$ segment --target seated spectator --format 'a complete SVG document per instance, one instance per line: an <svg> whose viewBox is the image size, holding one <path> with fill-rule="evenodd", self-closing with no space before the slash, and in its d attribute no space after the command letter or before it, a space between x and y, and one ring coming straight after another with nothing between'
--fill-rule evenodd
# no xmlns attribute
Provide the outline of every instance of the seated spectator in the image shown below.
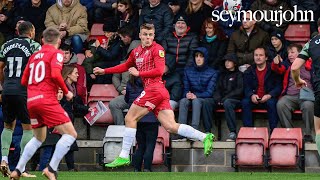
<svg viewBox="0 0 320 180"><path fill-rule="evenodd" d="M204 3L204 0L188 0L188 4L186 10L186 15L188 19L188 23L190 28L190 32L193 32L198 35L201 33L201 28L203 23L207 18L212 16L212 13L213 9L209 6Z"/></svg>
<svg viewBox="0 0 320 180"><path fill-rule="evenodd" d="M187 66L191 66L193 63L193 55L194 51L198 46L199 42L196 34L189 32L190 28L189 28L187 23L186 16L181 15L176 21L174 26L175 30L175 31L167 35L162 42L163 47L166 52L165 57L166 63L170 71L175 71L179 73L182 78L183 76L185 67Z"/></svg>
<svg viewBox="0 0 320 180"><path fill-rule="evenodd" d="M149 6L145 6L141 11L139 18L139 28L142 24L147 23L154 24L155 28L155 41L160 44L162 41L167 35L171 33L173 21L173 14L171 10L168 5L160 2L160 0L149 0Z"/></svg>
<svg viewBox="0 0 320 180"><path fill-rule="evenodd" d="M15 10L14 5L14 1L8 0L2 0L0 3L0 45L2 46L3 43L13 38L14 30L14 12Z"/></svg>
<svg viewBox="0 0 320 180"><path fill-rule="evenodd" d="M86 8L80 4L79 0L61 0L61 3L57 3L51 6L46 13L45 24L46 27L54 27L60 30L61 38L64 38L67 44L71 44L75 53L81 53L83 49L83 42L87 39L89 32L88 27L87 29L88 24Z"/></svg>
<svg viewBox="0 0 320 180"><path fill-rule="evenodd" d="M152 172L152 164L154 151L158 134L159 123L156 117L153 112L149 112L147 115L140 119L137 125L136 139L138 148L136 150L133 156L133 164L135 172L142 172L142 165L143 163L144 172ZM125 95L125 100L128 104L130 106L136 98L140 95L143 90L143 86L141 78L132 76L130 76L130 80L128 82Z"/></svg>
<svg viewBox="0 0 320 180"><path fill-rule="evenodd" d="M288 57L287 46L286 39L285 41L284 34L280 31L274 31L270 34L271 40L271 44L267 46L268 54L268 58L269 62L271 62L276 58L280 60L281 62Z"/></svg>
<svg viewBox="0 0 320 180"><path fill-rule="evenodd" d="M276 106L278 97L281 92L281 78L278 74L271 70L271 64L267 63L267 53L265 47L259 47L254 50L254 60L255 64L249 67L244 73L244 93L245 97L242 101L242 117L243 123L245 127L253 127L252 109L256 108L261 109L266 109L267 111L269 121L270 133L277 127L278 119L277 110Z"/></svg>
<svg viewBox="0 0 320 180"><path fill-rule="evenodd" d="M187 124L189 107L192 103L192 119L191 126L196 129L199 129L200 118L202 105L206 98L211 98L213 94L217 81L218 75L218 71L213 69L208 66L208 53L206 49L202 47L196 48L194 62L193 66L185 68L185 73L183 81L184 82L183 99L180 100L179 109L179 113L178 122L181 124Z"/></svg>
<svg viewBox="0 0 320 180"><path fill-rule="evenodd" d="M87 101L86 99L87 95L86 78L86 74L85 70L81 65L77 64L78 59L75 53L72 52L71 46L64 44L63 43L60 47L60 51L61 49L64 53L64 57L63 61L64 65L73 65L77 67L79 77L77 78L76 85L77 91L77 95L81 97L83 103L86 103Z"/></svg>
<svg viewBox="0 0 320 180"><path fill-rule="evenodd" d="M218 23L214 21L212 21L212 18L207 18L203 23L201 31L200 44L201 47L205 47L209 53L208 63L210 67L214 68L215 69L224 69L223 61L222 60L224 55L225 55L228 43L226 36L223 32Z"/></svg>
<svg viewBox="0 0 320 180"><path fill-rule="evenodd" d="M291 65L298 56L300 51L302 50L302 46L298 44L291 44L288 48L288 59L286 62L274 60L271 65L272 70L282 75L284 75L283 88L281 95L282 96L278 101L277 106L277 110L281 126L281 127L286 128L293 128L292 112L298 109L302 111L302 119L305 124L304 134L304 138L306 142L313 142L312 134L311 132L314 113L314 102L309 100L304 100L299 98L300 89L297 88L291 75ZM300 77L306 82L309 89L313 90L311 82L312 73L311 71L311 63L307 62L312 60L308 60L304 67L303 65L300 70Z"/></svg>
<svg viewBox="0 0 320 180"><path fill-rule="evenodd" d="M286 11L290 11L290 8L286 0L257 0L252 3L252 4L250 8L253 13L258 10L261 11L266 12L266 17L262 18L262 20L258 22L257 23L258 26L265 31L269 33L276 30L281 30L279 31L285 32L289 24L289 21L287 21L283 20L281 25L280 23L280 19L283 18L282 16L272 20L265 20L268 18L273 17L274 12L276 11L280 11L284 12ZM284 18L289 19L290 19L290 13L283 13L286 17ZM261 13L257 13L257 19L261 19L260 14Z"/></svg>
<svg viewBox="0 0 320 180"><path fill-rule="evenodd" d="M170 8L171 9L173 14L173 19L175 23L176 21L183 13L183 9L181 7L181 2L180 4L179 0L173 0L168 3L168 4Z"/></svg>
<svg viewBox="0 0 320 180"><path fill-rule="evenodd" d="M165 83L165 86L168 91L170 95L170 100L169 102L172 109L174 109L178 108L179 104L178 103L181 98L182 92L182 84L180 76L177 72L173 71L169 71L169 69L167 65L165 65L165 68L164 73L162 78Z"/></svg>
<svg viewBox="0 0 320 180"><path fill-rule="evenodd" d="M44 23L46 15L46 13L49 7L47 4L46 0L29 0L29 1L26 5L26 6L19 8L18 13L18 14L24 18L24 20L29 21L34 25L36 33L35 38L36 41L40 43L41 42L42 34L46 27L45 27Z"/></svg>
<svg viewBox="0 0 320 180"><path fill-rule="evenodd" d="M226 141L235 141L237 134L236 118L235 109L242 107L241 106L241 101L243 97L243 76L242 72L238 71L237 65L238 61L235 54L226 54L223 59L225 63L225 71L222 72L219 78L216 90L214 91L213 98L209 98L204 101L202 109L203 113L203 117L204 125L206 132L211 132L213 117L213 110L223 107L225 111L225 118L227 122L229 133L228 137Z"/></svg>
<svg viewBox="0 0 320 180"><path fill-rule="evenodd" d="M239 70L243 72L254 62L254 58L253 53L256 48L260 46L266 46L269 41L269 35L264 31L254 24L256 24L256 21L252 20L250 20L250 14L248 13L247 12L246 19L243 19L242 25L239 30L237 30L233 32L230 38L227 50L227 53L234 53L237 55L239 62Z"/></svg>
<svg viewBox="0 0 320 180"><path fill-rule="evenodd" d="M94 22L97 23L104 23L106 19L107 19L114 16L114 12L117 8L117 0L93 0L94 2Z"/></svg>
<svg viewBox="0 0 320 180"><path fill-rule="evenodd" d="M119 23L118 27L120 27L120 28L126 25L128 25L133 28L132 29L132 30L137 31L138 29L139 17L139 13L137 7L131 3L131 0L118 0L117 3L117 19Z"/></svg>

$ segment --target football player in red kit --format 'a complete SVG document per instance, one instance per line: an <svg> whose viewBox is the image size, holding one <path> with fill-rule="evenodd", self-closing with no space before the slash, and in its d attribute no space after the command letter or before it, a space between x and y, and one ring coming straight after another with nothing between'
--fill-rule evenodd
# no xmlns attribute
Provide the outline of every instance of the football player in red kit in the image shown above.
<svg viewBox="0 0 320 180"><path fill-rule="evenodd" d="M67 88L62 77L61 72L63 65L63 52L58 49L61 43L60 34L58 30L54 28L47 28L43 33L43 44L42 49L31 56L27 65L24 71L21 83L27 87L28 96L27 101L27 105L34 134L34 137L28 142L15 170L11 174L10 179L19 179L22 171L24 172L26 164L45 140L47 127L49 128L54 127L62 136L56 145L54 153L48 167L43 170L43 174L50 180L56 180L56 171L61 160L68 151L75 140L77 136L77 134L70 119L57 100L57 94L59 86L68 100L73 99L73 94Z"/></svg>
<svg viewBox="0 0 320 180"><path fill-rule="evenodd" d="M131 106L125 118L125 123L126 127L124 133L122 149L120 155L112 162L104 166L112 168L130 164L129 153L136 134L137 122L150 111L153 111L164 128L171 133L176 133L182 136L203 141L204 147L204 153L207 157L212 151L214 135L210 133L208 134L203 133L187 125L175 123L174 114L169 103L170 97L162 80L162 76L164 72L165 62L165 54L162 46L153 41L155 36L154 24L142 24L140 27L140 31L139 36L141 40L141 45L132 50L126 62L111 68L102 69L96 66L93 71L95 75L99 75L117 73L121 73L129 70L129 73L134 76L140 76L143 81L144 86L144 90Z"/></svg>

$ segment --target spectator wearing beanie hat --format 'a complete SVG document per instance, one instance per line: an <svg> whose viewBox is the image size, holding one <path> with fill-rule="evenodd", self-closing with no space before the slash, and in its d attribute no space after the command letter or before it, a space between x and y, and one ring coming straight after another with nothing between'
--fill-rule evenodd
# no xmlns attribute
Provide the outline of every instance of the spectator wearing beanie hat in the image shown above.
<svg viewBox="0 0 320 180"><path fill-rule="evenodd" d="M238 61L237 54L231 53L225 55L223 59L225 63L225 71L221 73L218 82L217 86L212 98L208 99L203 103L202 112L204 113L203 116L204 121L209 122L213 122L213 115L212 113L215 108L219 108L223 107L225 110L225 118L227 121L228 128L230 132L226 141L235 141L237 133L236 121L235 110L241 107L241 100L243 96L243 73L239 71L237 67Z"/></svg>
<svg viewBox="0 0 320 180"><path fill-rule="evenodd" d="M284 37L284 34L280 31L273 31L270 35L271 39L270 37L271 42L268 46L267 48L268 52L267 53L268 57L268 61L271 62L276 58L281 62L286 59L288 55L287 50L287 43Z"/></svg>
<svg viewBox="0 0 320 180"><path fill-rule="evenodd" d="M182 78L184 75L184 68L187 66L191 65L193 61L193 54L194 50L198 47L199 42L197 37L194 33L190 33L189 30L190 29L187 25L187 23L186 16L182 15L180 15L174 22L174 27L175 31L166 36L164 40L162 41L161 45L162 45L166 52L165 58L169 71L177 71L180 75Z"/></svg>

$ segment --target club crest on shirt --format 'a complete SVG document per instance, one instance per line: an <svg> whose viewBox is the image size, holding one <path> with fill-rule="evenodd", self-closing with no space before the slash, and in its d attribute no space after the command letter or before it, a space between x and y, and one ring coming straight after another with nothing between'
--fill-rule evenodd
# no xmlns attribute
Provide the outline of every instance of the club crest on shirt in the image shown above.
<svg viewBox="0 0 320 180"><path fill-rule="evenodd" d="M64 59L62 54L58 53L57 54L57 60L60 62L64 61L62 60Z"/></svg>
<svg viewBox="0 0 320 180"><path fill-rule="evenodd" d="M159 55L162 59L164 56L165 55L163 50L159 50Z"/></svg>

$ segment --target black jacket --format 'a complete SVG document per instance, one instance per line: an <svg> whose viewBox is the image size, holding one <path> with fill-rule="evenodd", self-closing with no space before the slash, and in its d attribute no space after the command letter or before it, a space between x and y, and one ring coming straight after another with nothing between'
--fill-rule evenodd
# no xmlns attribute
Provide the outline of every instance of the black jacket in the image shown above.
<svg viewBox="0 0 320 180"><path fill-rule="evenodd" d="M154 24L155 28L155 40L159 43L161 43L164 38L165 37L171 32L172 32L173 19L173 15L172 11L168 5L163 3L160 3L159 5L155 7L145 6L141 11L141 13L139 19L139 26L143 24L144 23L150 23Z"/></svg>
<svg viewBox="0 0 320 180"><path fill-rule="evenodd" d="M192 65L193 60L193 56L194 50L198 47L199 43L199 42L196 35L187 31L187 32L184 36L178 37L175 32L171 33L163 40L161 45L162 45L166 52L165 56L166 64L170 70L171 71L175 71L173 70L177 67L183 67Z"/></svg>
<svg viewBox="0 0 320 180"><path fill-rule="evenodd" d="M205 47L207 50L209 54L208 63L209 66L216 69L221 69L221 67L224 67L223 61L223 57L226 53L228 45L228 41L227 40L221 41L217 39L210 43L205 40L205 38L203 38L200 42L200 47Z"/></svg>
<svg viewBox="0 0 320 180"><path fill-rule="evenodd" d="M217 88L215 92L214 93L214 100L216 103L221 102L223 103L226 99L236 99L241 100L243 97L243 73L239 71L237 69L234 71L226 71L222 73L221 74L219 78Z"/></svg>
<svg viewBox="0 0 320 180"><path fill-rule="evenodd" d="M163 79L165 82L165 86L168 91L170 95L170 100L173 100L177 102L181 99L182 93L182 82L180 76L177 72L171 72L163 75Z"/></svg>

